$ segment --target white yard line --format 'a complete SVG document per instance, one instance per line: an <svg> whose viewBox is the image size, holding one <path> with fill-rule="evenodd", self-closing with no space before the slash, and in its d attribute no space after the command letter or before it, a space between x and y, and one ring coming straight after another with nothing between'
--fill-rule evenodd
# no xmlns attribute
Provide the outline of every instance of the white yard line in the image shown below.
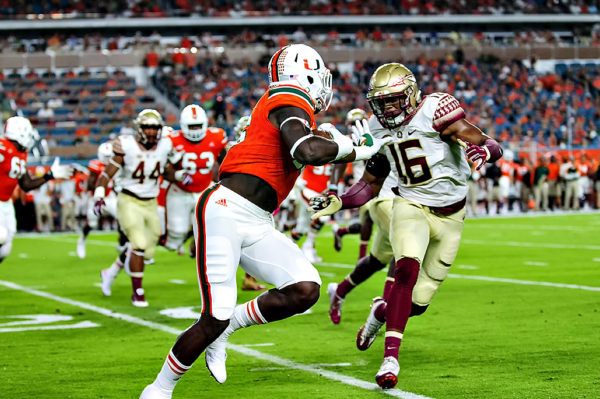
<svg viewBox="0 0 600 399"><path fill-rule="evenodd" d="M454 274L450 274L447 276L453 278L468 279L486 281L507 283L525 285L532 285L553 287L560 288L578 289L583 290L600 292L600 287L587 286L571 284L566 284L546 282L534 281L520 280L504 278L498 278L485 276L467 275Z"/></svg>
<svg viewBox="0 0 600 399"><path fill-rule="evenodd" d="M547 262L533 261L525 261L524 263L525 265L534 266L548 266L548 264Z"/></svg>
<svg viewBox="0 0 600 399"><path fill-rule="evenodd" d="M584 245L572 244L550 243L543 243L515 241L498 241L494 240L493 243L494 246L526 247L537 248L564 249L576 249L593 250L595 251L600 250L600 245ZM490 245L490 241L483 240L463 239L460 244L473 245Z"/></svg>
<svg viewBox="0 0 600 399"><path fill-rule="evenodd" d="M349 385L372 391L377 391L390 396L406 399L433 399L428 397L400 390L401 389L382 390L377 384L361 380L335 372L325 370L317 366L306 365L276 356L260 352L256 350L242 346L228 343L227 348L236 352L252 357L274 363L278 365L293 369L306 371ZM95 312L105 316L169 333L178 336L181 331L172 327L162 324L149 321L133 316L117 312L79 301L73 300L55 295L42 291L31 289L12 282L4 281L0 281L0 285L4 286L8 288L24 292Z"/></svg>

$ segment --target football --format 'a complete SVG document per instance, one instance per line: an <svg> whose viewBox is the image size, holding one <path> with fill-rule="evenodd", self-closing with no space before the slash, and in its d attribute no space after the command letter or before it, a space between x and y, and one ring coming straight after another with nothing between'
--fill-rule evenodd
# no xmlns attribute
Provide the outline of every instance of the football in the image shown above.
<svg viewBox="0 0 600 399"><path fill-rule="evenodd" d="M312 134L328 139L333 139L333 136L328 132L321 130L317 129L313 129L312 132Z"/></svg>

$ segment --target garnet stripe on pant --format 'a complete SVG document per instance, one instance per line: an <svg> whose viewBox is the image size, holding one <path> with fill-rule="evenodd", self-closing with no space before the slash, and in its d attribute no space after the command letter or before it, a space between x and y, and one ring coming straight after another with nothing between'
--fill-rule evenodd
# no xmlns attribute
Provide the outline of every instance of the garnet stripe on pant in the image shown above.
<svg viewBox="0 0 600 399"><path fill-rule="evenodd" d="M212 315L212 299L210 293L210 285L206 273L206 249L205 245L206 239L205 235L204 214L209 197L221 186L218 183L213 186L205 190L200 197L196 207L197 237L196 245L197 251L196 261L197 265L197 271L200 281L200 288L202 300L203 303L201 313Z"/></svg>

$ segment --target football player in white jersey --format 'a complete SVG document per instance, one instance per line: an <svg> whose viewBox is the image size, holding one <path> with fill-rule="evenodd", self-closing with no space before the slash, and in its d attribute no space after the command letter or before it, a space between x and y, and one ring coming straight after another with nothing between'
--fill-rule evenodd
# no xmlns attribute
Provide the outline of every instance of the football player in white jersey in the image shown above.
<svg viewBox="0 0 600 399"><path fill-rule="evenodd" d="M332 195L314 198L315 217L331 214L340 209L360 206L378 193L391 167L398 175L390 224L390 239L396 264L394 281L387 301L375 297L368 319L358 332L357 347L363 350L370 346L382 325L386 322L385 346L383 363L376 375L376 381L384 390L396 386L399 371L398 352L408 318L425 311L442 281L446 278L457 253L464 223L467 182L470 170L466 157L480 168L487 162L494 162L502 156L502 149L498 143L466 120L464 111L454 96L444 93L434 93L422 98L413 73L402 64L391 63L380 66L371 76L367 99L375 115L367 121L357 123L356 131L360 133L372 132L374 137L393 136L393 142L381 149L389 162L382 162L378 168L367 169L360 180L339 197Z"/></svg>
<svg viewBox="0 0 600 399"><path fill-rule="evenodd" d="M140 112L135 120L137 136L121 135L113 143L113 156L100 176L94 193L96 214L100 214L105 206L105 194L110 180L118 173L119 184L121 188L117 200L117 218L121 229L129 241L131 248L128 261L124 262L132 281L132 304L137 307L148 307L142 286L144 267L144 259L152 260L160 233L160 225L157 209L157 202L159 175L170 181L183 181L188 175L182 170L175 171L172 166L179 161L182 155L174 151L171 139L160 137L164 124L161 116L156 110L145 109ZM102 271L102 290L105 295L111 295L110 287L115 277L123 267L123 263L118 257L110 267Z"/></svg>

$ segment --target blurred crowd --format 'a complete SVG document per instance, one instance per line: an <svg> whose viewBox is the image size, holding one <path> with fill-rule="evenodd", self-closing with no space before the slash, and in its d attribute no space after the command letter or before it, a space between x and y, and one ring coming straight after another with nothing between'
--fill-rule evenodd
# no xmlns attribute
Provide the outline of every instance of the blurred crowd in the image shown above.
<svg viewBox="0 0 600 399"><path fill-rule="evenodd" d="M518 1L496 0L468 0L452 1L438 0L428 1L402 0L398 2L387 0L341 0L297 1L283 0L279 1L183 0L103 0L99 1L83 0L2 0L0 4L0 16L7 18L21 18L29 14L46 15L66 14L72 17L96 17L111 16L134 17L200 16L223 17L250 16L309 15L418 15L461 14L598 14L598 5L596 1L588 0L565 1L561 0L540 0Z"/></svg>
<svg viewBox="0 0 600 399"><path fill-rule="evenodd" d="M534 145L539 148L574 146L589 147L598 145L598 127L600 123L600 67L594 64L567 69L561 72L539 73L517 60L505 61L490 59L474 61L465 60L459 51L452 56L442 60L403 60L410 69L414 71L424 94L440 91L453 93L461 102L470 120L508 147L515 149ZM200 63L172 57L162 60L154 77L154 84L166 93L167 97L181 108L187 104L196 102L212 112L216 124L226 128L233 125L239 117L250 112L267 85L265 62L230 62L226 58L208 59ZM339 125L347 111L355 107L369 109L364 96L370 76L379 63L372 62L331 64L335 94L332 105L324 117Z"/></svg>
<svg viewBox="0 0 600 399"><path fill-rule="evenodd" d="M373 46L384 48L396 48L402 46L427 46L436 47L471 46L478 48L484 46L507 47L519 47L537 45L594 47L600 46L600 25L588 26L573 25L570 29L554 30L529 27L508 31L460 31L456 30L419 32L410 26L396 27L367 26L348 32L334 27L305 29L301 27L283 30L277 33L262 32L258 29L249 28L224 34L215 34L207 31L196 35L174 37L162 36L157 30L146 36L139 32L129 35L106 35L99 32L79 34L61 32L41 33L36 37L21 37L10 35L0 37L0 52L34 53L41 52L64 53L82 51L145 51L170 52L188 49L241 48L261 46L269 48L279 47L291 43L304 43L315 47L338 48L369 48Z"/></svg>

